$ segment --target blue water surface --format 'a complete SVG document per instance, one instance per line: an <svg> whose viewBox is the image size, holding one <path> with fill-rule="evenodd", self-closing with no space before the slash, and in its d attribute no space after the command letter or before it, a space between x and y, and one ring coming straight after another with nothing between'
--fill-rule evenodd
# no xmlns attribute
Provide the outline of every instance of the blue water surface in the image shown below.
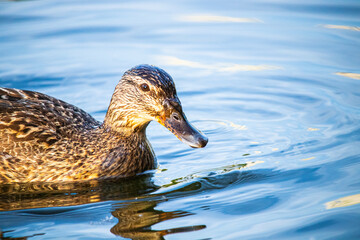
<svg viewBox="0 0 360 240"><path fill-rule="evenodd" d="M34 1L0 1L0 86L40 91L80 107L102 122L114 88L124 71L136 65L145 63L157 65L173 76L187 118L209 137L209 145L203 149L191 149L157 123L149 124L147 134L157 156L159 167L135 178L109 182L63 183L0 185L0 217L1 239L180 239L360 239L360 4L358 0L308 1L258 0L138 1L122 1L38 0Z"/></svg>

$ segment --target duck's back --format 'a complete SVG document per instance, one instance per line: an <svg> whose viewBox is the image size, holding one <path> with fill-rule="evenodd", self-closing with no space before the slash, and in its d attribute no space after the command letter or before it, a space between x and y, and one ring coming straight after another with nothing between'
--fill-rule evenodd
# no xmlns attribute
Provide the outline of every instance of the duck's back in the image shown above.
<svg viewBox="0 0 360 240"><path fill-rule="evenodd" d="M82 132L87 129L91 129L95 126L100 125L97 121L84 111L70 104L44 94L36 92L4 88L0 88L0 164L4 172L12 172L13 168L25 164L29 164L37 158L34 156L40 155L49 148L61 141L67 138L72 138L77 135L77 132Z"/></svg>
<svg viewBox="0 0 360 240"><path fill-rule="evenodd" d="M41 93L16 89L0 88L0 135L2 139L6 136L15 142L28 141L35 141L41 144L52 144L62 137L71 136L76 131L82 131L85 129L89 129L100 124L94 118L82 110L72 105L57 99ZM3 148L4 143L0 143Z"/></svg>

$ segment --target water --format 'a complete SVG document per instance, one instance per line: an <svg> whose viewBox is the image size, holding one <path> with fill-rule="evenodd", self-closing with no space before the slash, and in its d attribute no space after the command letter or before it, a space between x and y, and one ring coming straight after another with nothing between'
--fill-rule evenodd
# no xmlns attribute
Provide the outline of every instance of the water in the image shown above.
<svg viewBox="0 0 360 240"><path fill-rule="evenodd" d="M186 114L191 121L209 137L210 142L205 149L192 149L180 142L169 132L157 123L150 124L147 133L156 153L159 167L135 178L113 182L102 182L29 185L0 185L0 225L3 232L2 239L20 238L37 239L360 239L360 144L360 5L358 1L260 1L141 1L62 1L0 1L0 86L34 90L46 93L78 106L90 113L99 120L103 119L113 90L124 71L138 64L147 63L162 67L173 76Z"/></svg>

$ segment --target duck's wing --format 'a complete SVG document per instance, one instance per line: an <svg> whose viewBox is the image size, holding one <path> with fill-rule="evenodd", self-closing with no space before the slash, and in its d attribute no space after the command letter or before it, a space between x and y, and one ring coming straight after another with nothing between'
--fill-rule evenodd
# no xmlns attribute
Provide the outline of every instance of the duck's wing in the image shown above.
<svg viewBox="0 0 360 240"><path fill-rule="evenodd" d="M26 179L31 171L28 170L30 169L36 169L37 167L38 166L31 161L23 161L20 159L5 152L0 152L0 184L3 183L12 182L17 180Z"/></svg>
<svg viewBox="0 0 360 240"><path fill-rule="evenodd" d="M79 108L65 102L41 93L29 91L5 88L0 88L0 152L6 152L20 142L27 142L31 141L40 145L52 145L60 139L66 137L72 138L77 132L92 128L101 124L88 114Z"/></svg>

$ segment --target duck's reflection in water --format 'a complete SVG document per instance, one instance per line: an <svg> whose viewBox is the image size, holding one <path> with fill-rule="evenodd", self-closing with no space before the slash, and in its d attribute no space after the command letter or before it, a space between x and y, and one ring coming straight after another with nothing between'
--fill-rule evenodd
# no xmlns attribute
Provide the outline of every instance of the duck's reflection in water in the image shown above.
<svg viewBox="0 0 360 240"><path fill-rule="evenodd" d="M126 179L113 180L78 182L56 183L21 183L0 185L0 211L4 211L35 208L44 208L55 207L72 206L110 200L123 200L130 199L134 197L138 197L157 190L159 187L153 184L151 180L151 176L145 174L134 178Z"/></svg>
<svg viewBox="0 0 360 240"><path fill-rule="evenodd" d="M111 214L118 219L118 223L109 230L114 234L125 238L136 239L163 239L164 236L169 234L199 230L206 227L203 225L178 227L179 228L166 229L157 231L152 229L153 225L163 221L192 215L193 213L182 211L174 211L166 212L155 209L159 203L166 201L166 197L157 195L155 198L149 194L160 188L151 181L152 174L144 174L132 179L82 182L83 183L32 183L22 184L0 185L0 211L23 210L19 212L34 215L42 214L42 216L68 212L73 210L72 206L104 201L117 201L113 206ZM16 232L16 228L9 225L5 230L4 235L0 235L2 239L11 239L12 231ZM46 232L38 232L37 234L46 234ZM1 218L6 217L3 211Z"/></svg>
<svg viewBox="0 0 360 240"><path fill-rule="evenodd" d="M40 236L45 234L43 233L30 235L30 236L14 237L15 238L10 237L6 237L3 235L5 235L10 232L11 232L13 231L9 231L1 232L1 229L0 232L0 240L28 240L26 239L31 238L35 236Z"/></svg>
<svg viewBox="0 0 360 240"><path fill-rule="evenodd" d="M117 218L119 222L111 229L111 233L121 236L125 238L136 239L163 239L163 236L170 234L177 233L194 231L203 229L207 226L203 225L189 226L182 227L163 230L152 230L151 226L157 223L167 220L191 215L193 214L188 212L182 211L175 211L167 212L156 210L154 209L160 201L138 201L140 202L124 203L118 204L116 210L112 212L112 215Z"/></svg>

